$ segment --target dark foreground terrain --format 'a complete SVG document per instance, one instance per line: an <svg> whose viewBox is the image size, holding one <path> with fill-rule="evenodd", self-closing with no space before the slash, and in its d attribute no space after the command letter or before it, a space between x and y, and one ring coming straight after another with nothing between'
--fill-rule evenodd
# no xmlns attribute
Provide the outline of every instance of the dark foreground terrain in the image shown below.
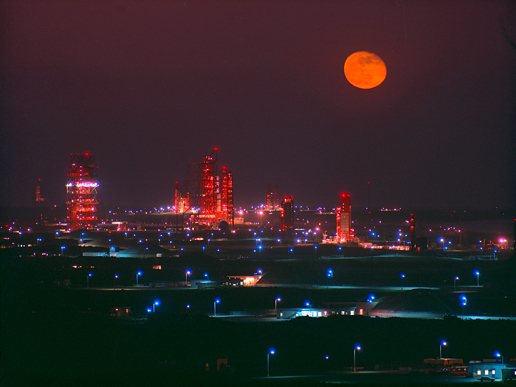
<svg viewBox="0 0 516 387"><path fill-rule="evenodd" d="M352 288L324 286L327 262L318 259L299 261L250 260L244 264L226 261L206 263L190 261L191 267L198 272L242 272L262 266L269 277L268 286L249 288L220 288L207 290L136 288L132 285L135 271L143 266L146 275L156 277L147 281L182 278L185 262L178 262L166 270L152 272L152 261L72 258L20 258L11 254L2 256L1 361L1 384L5 386L235 386L287 385L310 386L325 383L344 383L408 385L416 384L471 383L473 379L436 373L424 368L423 359L439 357L439 342L445 338L448 344L443 350L443 357L458 358L464 361L490 359L496 349L514 359L516 346L516 320L474 320L457 318L460 311L450 278L457 272L469 284L459 291L469 292L467 310L484 312L493 306L493 313L505 312L504 316L514 315L514 267L511 261L474 262L432 257L415 260L411 257L375 259L368 258L347 259L330 262L338 274L327 285L360 285ZM409 274L404 285L415 287L416 298L436 293L436 303L450 298L455 310L441 319L376 318L361 316L302 317L287 321L220 318L234 311L274 308L274 297L282 295L280 307L300 307L308 298L314 307L322 307L324 302L364 301L370 291L359 286L391 286L396 290L378 289L377 297L391 299L402 295L398 273L402 270ZM293 271L298 279L321 277L315 287L301 286L290 281ZM110 308L131 306L131 317L110 317ZM95 273L88 290L86 279L87 269L74 269L73 265L94 265ZM155 313L146 313L145 309L156 297L162 300ZM352 373L354 345L361 343L356 359L360 372ZM474 267L482 271L483 285L475 287ZM211 317L214 297L221 297L217 318ZM267 352L273 346L277 352L270 356L270 378L266 378ZM114 291L113 272L121 272L120 282ZM418 285L442 287L435 290L418 290ZM71 286L62 286L60 280L71 278ZM220 359L227 359L227 366L221 366ZM274 286L274 279L285 286Z"/></svg>

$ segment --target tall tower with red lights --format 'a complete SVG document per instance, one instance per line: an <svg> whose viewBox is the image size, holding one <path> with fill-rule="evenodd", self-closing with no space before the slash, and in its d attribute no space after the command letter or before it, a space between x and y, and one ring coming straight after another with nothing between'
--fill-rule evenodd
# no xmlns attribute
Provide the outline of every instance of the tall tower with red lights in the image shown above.
<svg viewBox="0 0 516 387"><path fill-rule="evenodd" d="M223 165L221 174L218 174L218 163L217 159L218 151L216 147L211 154L203 157L199 163L189 163L188 177L186 181L184 195L180 192L178 183L176 183L175 203L176 211L188 211L197 212L197 218L195 221L200 225L212 227L222 221L226 221L232 226L234 222L233 191L233 174ZM181 200L184 206L181 209Z"/></svg>
<svg viewBox="0 0 516 387"><path fill-rule="evenodd" d="M66 186L67 190L67 217L69 225L72 230L95 228L97 221L97 187L98 189L97 172L98 167L93 155L88 153L83 154L72 154L66 170L67 182Z"/></svg>
<svg viewBox="0 0 516 387"><path fill-rule="evenodd" d="M411 248L414 249L416 248L416 238L415 225L415 221L414 214L411 213L410 216L410 226L411 244Z"/></svg>
<svg viewBox="0 0 516 387"><path fill-rule="evenodd" d="M44 201L45 200L41 195L41 190L40 186L41 182L41 178L39 178L38 181L38 185L36 187L36 203L40 203Z"/></svg>
<svg viewBox="0 0 516 387"><path fill-rule="evenodd" d="M226 221L229 225L233 226L234 222L233 192L233 176L232 172L228 171L227 167L223 166L222 168L221 197L221 209L220 218Z"/></svg>
<svg viewBox="0 0 516 387"><path fill-rule="evenodd" d="M340 207L336 208L337 234L338 242L346 242L351 239L353 239L353 231L351 227L351 212L350 195L343 193L341 196L341 202Z"/></svg>
<svg viewBox="0 0 516 387"><path fill-rule="evenodd" d="M220 201L219 200L219 180L217 174L217 147L211 155L204 156L199 164L199 223L204 224L211 224L215 221Z"/></svg>
<svg viewBox="0 0 516 387"><path fill-rule="evenodd" d="M282 203L282 209L281 213L282 223L282 230L284 234L286 239L292 238L293 234L294 224L294 203L292 195L286 195Z"/></svg>

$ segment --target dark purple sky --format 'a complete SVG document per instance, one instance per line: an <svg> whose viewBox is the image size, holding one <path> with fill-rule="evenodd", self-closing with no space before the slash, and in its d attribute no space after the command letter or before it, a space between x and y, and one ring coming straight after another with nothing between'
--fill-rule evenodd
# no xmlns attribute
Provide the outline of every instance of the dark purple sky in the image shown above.
<svg viewBox="0 0 516 387"><path fill-rule="evenodd" d="M5 0L1 6L2 72L1 205L32 205L38 177L42 179L42 194L52 205L65 203L65 169L71 153L90 151L95 155L99 166L99 200L101 205L170 206L175 181L186 179L188 162L195 162L218 146L220 163L234 172L235 205L246 206L262 203L267 185L278 185L280 194L291 193L297 205L336 206L342 191L350 193L354 206L367 206L367 181L371 182L371 205L378 207L515 207L516 47L516 7L512 1L366 1L313 0L309 1L188 1ZM352 52L365 50L378 54L387 65L387 79L379 87L365 91L351 86L343 75L343 62Z"/></svg>

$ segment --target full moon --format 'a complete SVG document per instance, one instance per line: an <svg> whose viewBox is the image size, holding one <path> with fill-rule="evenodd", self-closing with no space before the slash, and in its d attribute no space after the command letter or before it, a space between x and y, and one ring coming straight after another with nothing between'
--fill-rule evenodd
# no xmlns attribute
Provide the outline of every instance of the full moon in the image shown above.
<svg viewBox="0 0 516 387"><path fill-rule="evenodd" d="M344 64L344 73L347 80L354 86L361 89L370 89L378 86L385 80L387 71L385 64L382 59L378 56L376 54L364 51L360 51L352 54L347 58Z"/></svg>

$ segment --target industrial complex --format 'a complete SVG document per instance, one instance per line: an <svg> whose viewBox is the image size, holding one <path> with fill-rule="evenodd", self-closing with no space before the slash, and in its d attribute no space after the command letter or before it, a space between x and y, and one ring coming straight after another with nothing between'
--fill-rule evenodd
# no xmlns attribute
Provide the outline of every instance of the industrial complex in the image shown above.
<svg viewBox="0 0 516 387"><path fill-rule="evenodd" d="M97 163L92 153L72 154L66 169L66 215L61 217L53 207L43 212L44 200L39 181L36 189L37 215L29 221L9 220L2 223L0 245L3 270L8 273L7 290L15 296L7 309L30 322L54 312L56 319L76 319L65 328L74 337L77 324L96 323L104 327L124 327L120 345L116 334L108 334L99 345L118 358L123 347L128 359L140 359L140 349L128 348L136 329L147 331L150 354L164 342L168 343L158 356L147 355L149 365L182 377L184 368L193 376L223 373L240 367L245 378L256 373L256 357L264 349L240 327L261 327L261 340L272 331L277 332L266 340L290 356L272 371L278 375L301 374L317 369L320 380L349 380L361 374L376 380L407 375L419 381L432 376L487 381L516 379L513 338L503 329L516 321L512 247L506 230L513 220L494 218L502 230L478 230L474 213L405 211L397 209L352 208L351 193L340 193L333 209L311 208L297 204L292 193L280 195L276 186L264 189L264 203L248 209L234 206L233 173L225 166L219 167L217 148L196 163L188 163L186 180L176 182L169 207L163 208L98 210L102 196ZM490 340L470 340L461 335L465 327L481 337L484 322L494 327ZM228 330L212 349L206 351L206 335L223 327ZM294 331L306 336L316 351L304 352ZM353 361L343 352L342 348L353 348ZM497 359L488 358L495 348ZM408 346L414 347L411 354L405 354ZM407 333L401 345L396 340ZM46 321L51 330L55 320ZM31 334L32 340L39 340L39 335Z"/></svg>

